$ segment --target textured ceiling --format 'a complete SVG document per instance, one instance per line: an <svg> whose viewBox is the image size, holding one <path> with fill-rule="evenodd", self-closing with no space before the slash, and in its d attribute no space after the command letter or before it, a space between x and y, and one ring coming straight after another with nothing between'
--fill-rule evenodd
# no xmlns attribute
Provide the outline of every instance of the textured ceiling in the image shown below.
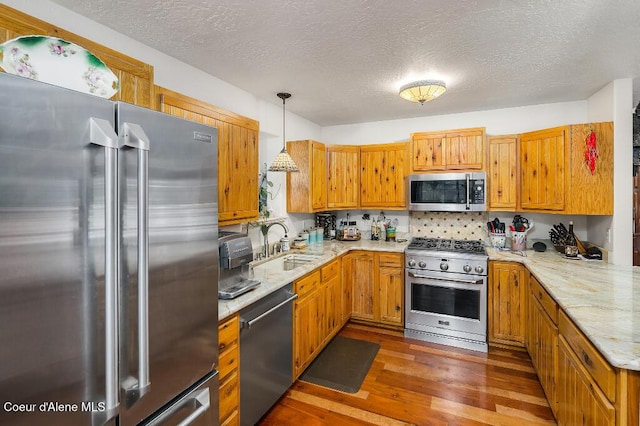
<svg viewBox="0 0 640 426"><path fill-rule="evenodd" d="M614 79L634 78L635 104L640 98L640 2L636 0L482 0L470 1L430 0L398 1L378 0L113 0L53 0L59 4L275 104L282 103L275 95L279 91L290 91L294 96L287 103L288 110L323 126L442 114L585 99ZM442 97L422 106L405 101L397 95L398 86L411 80L436 77L446 81L449 89Z"/></svg>

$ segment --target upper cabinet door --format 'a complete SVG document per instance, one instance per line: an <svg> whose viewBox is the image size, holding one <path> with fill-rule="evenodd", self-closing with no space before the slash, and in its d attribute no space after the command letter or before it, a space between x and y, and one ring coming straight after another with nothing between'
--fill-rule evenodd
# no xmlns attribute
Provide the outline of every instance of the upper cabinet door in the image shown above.
<svg viewBox="0 0 640 426"><path fill-rule="evenodd" d="M325 145L319 142L309 140L287 141L287 151L301 171L287 174L287 211L291 213L309 213L326 210L327 206L327 185L326 152Z"/></svg>
<svg viewBox="0 0 640 426"><path fill-rule="evenodd" d="M411 137L412 172L416 173L437 170L446 170L446 165L444 149L446 136L445 133L430 132L428 133L413 133Z"/></svg>
<svg viewBox="0 0 640 426"><path fill-rule="evenodd" d="M259 123L254 120L223 110L211 105L175 92L156 86L155 90L158 97L158 109L163 112L218 128L218 192L219 226L224 226L258 220L258 185Z"/></svg>
<svg viewBox="0 0 640 426"><path fill-rule="evenodd" d="M154 108L154 75L152 66L70 32L43 21L30 16L4 5L0 5L0 43L4 42L19 36L30 35L44 35L60 38L75 43L89 51L103 61L108 68L112 70L119 80L121 89L111 99L115 101L121 101L149 108Z"/></svg>
<svg viewBox="0 0 640 426"><path fill-rule="evenodd" d="M613 126L613 122L601 122L597 123L579 124L570 126L571 135L569 161L569 185L568 196L565 214L606 215L613 215ZM595 150L588 150L589 155L584 154L587 149L587 139L592 140L591 131L595 137Z"/></svg>
<svg viewBox="0 0 640 426"><path fill-rule="evenodd" d="M360 181L360 147L356 146L335 146L327 146L327 167L328 171L327 176L328 187L327 198L327 205L328 209L346 209L359 207Z"/></svg>
<svg viewBox="0 0 640 426"><path fill-rule="evenodd" d="M561 211L565 208L565 195L567 191L567 182L568 134L570 128L566 126L526 133L520 135L520 168L521 206L523 210L538 210Z"/></svg>
<svg viewBox="0 0 640 426"><path fill-rule="evenodd" d="M497 136L488 138L488 148L489 154L487 180L488 178L488 196L487 198L489 210L508 211L515 211L517 202L517 191L518 169L517 147L518 137L515 135Z"/></svg>
<svg viewBox="0 0 640 426"><path fill-rule="evenodd" d="M476 129L469 129L453 132L447 132L445 143L446 168L449 170L480 170L484 168L483 160L485 153L484 149L485 131L483 127Z"/></svg>
<svg viewBox="0 0 640 426"><path fill-rule="evenodd" d="M484 170L485 144L485 128L471 128L458 130L412 133L411 138L411 173L422 173L432 171L457 170Z"/></svg>
<svg viewBox="0 0 640 426"><path fill-rule="evenodd" d="M312 142L311 147L312 160L311 187L311 193L312 211L318 211L326 209L327 205L327 179L326 156L326 152L324 144L316 142Z"/></svg>
<svg viewBox="0 0 640 426"><path fill-rule="evenodd" d="M361 207L374 208L401 209L406 207L405 175L407 171L405 167L408 147L408 143L397 143L361 146L361 184L360 203Z"/></svg>

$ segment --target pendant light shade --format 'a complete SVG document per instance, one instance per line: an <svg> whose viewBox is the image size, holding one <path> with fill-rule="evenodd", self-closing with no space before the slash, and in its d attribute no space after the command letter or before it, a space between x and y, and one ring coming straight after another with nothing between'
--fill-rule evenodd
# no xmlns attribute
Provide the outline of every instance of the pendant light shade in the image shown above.
<svg viewBox="0 0 640 426"><path fill-rule="evenodd" d="M292 96L288 93L278 93L277 96L282 99L283 105L283 147L280 153L276 156L268 170L268 171L281 172L299 172L299 168L289 154L287 153L285 143L285 100Z"/></svg>
<svg viewBox="0 0 640 426"><path fill-rule="evenodd" d="M446 90L446 86L443 81L435 80L422 80L407 84L401 87L399 91L399 94L402 98L412 102L419 102L421 105L442 95Z"/></svg>

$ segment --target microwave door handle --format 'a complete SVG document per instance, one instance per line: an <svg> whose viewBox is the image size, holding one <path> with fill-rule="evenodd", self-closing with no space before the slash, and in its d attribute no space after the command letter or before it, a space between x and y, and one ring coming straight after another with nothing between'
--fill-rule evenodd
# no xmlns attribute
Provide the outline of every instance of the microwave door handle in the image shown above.
<svg viewBox="0 0 640 426"><path fill-rule="evenodd" d="M483 284L483 279L470 280L466 280L451 278L445 278L430 276L429 275L417 274L413 272L408 272L409 276L415 278L429 279L431 280L448 282L452 282L464 284L472 284L474 285Z"/></svg>
<svg viewBox="0 0 640 426"><path fill-rule="evenodd" d="M466 186L466 207L465 205L466 210L470 210L471 206L470 205L470 174L465 174Z"/></svg>

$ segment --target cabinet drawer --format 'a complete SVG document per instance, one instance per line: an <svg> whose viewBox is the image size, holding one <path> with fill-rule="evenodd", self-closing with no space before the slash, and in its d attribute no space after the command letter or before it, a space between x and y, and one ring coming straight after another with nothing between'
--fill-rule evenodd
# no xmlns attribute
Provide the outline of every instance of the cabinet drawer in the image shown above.
<svg viewBox="0 0 640 426"><path fill-rule="evenodd" d="M321 271L317 270L307 276L294 282L294 292L300 297L301 297L317 288L320 282L320 272Z"/></svg>
<svg viewBox="0 0 640 426"><path fill-rule="evenodd" d="M584 335L566 315L563 311L560 311L559 331L564 337L571 348L575 353L582 364L605 394L610 401L615 402L616 374L614 370Z"/></svg>
<svg viewBox="0 0 640 426"><path fill-rule="evenodd" d="M540 284L534 276L532 275L530 279L530 288L534 298L538 300L543 307L546 312L552 320L554 324L558 324L558 308L556 303L547 292Z"/></svg>
<svg viewBox="0 0 640 426"><path fill-rule="evenodd" d="M219 324L219 334L218 332L219 348L218 347L219 353L223 352L229 347L237 343L239 332L239 325L238 314L225 320Z"/></svg>
<svg viewBox="0 0 640 426"><path fill-rule="evenodd" d="M395 253L378 253L379 263L379 267L403 267L403 255Z"/></svg>
<svg viewBox="0 0 640 426"><path fill-rule="evenodd" d="M219 419L225 419L231 415L233 411L238 409L239 401L239 378L237 373L233 373L231 376L221 383L219 397Z"/></svg>
<svg viewBox="0 0 640 426"><path fill-rule="evenodd" d="M324 266L321 269L321 278L323 283L325 283L332 278L340 274L340 261L341 260L337 259Z"/></svg>
<svg viewBox="0 0 640 426"><path fill-rule="evenodd" d="M224 380L232 371L238 368L239 362L239 355L238 346L234 344L235 345L228 346L225 351L219 353L219 363L218 368L220 380Z"/></svg>

